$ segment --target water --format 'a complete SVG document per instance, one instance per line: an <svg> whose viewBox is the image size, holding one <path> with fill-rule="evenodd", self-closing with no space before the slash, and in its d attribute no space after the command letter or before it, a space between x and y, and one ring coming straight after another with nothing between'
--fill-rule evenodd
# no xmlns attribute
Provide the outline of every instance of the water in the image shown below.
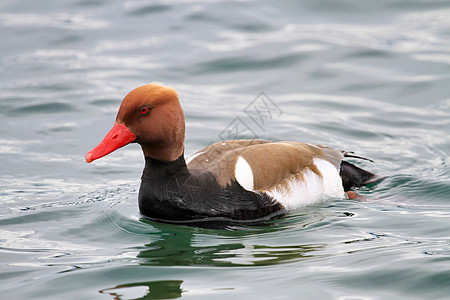
<svg viewBox="0 0 450 300"><path fill-rule="evenodd" d="M0 299L166 299L170 298L213 299L445 299L450 293L450 207L449 157L450 147L450 6L448 1L252 1L3 1L0 5L0 115ZM89 165L84 162L84 154L99 142L112 125L121 100L129 90L154 80L167 83L178 89L187 118L186 155L228 135L230 126L246 124L244 135L276 140L298 140L329 145L375 159L375 163L356 162L363 167L388 177L381 184L359 191L369 199L362 201L340 199L310 206L268 226L211 230L156 223L142 219L137 210L137 193L143 162L139 147L133 144ZM277 113L258 124L244 112L262 92L278 107Z"/></svg>

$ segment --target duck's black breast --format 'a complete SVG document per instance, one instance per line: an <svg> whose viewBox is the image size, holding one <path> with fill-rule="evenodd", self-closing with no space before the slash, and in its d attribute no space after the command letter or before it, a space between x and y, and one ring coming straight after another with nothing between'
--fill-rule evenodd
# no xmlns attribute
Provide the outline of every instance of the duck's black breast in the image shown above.
<svg viewBox="0 0 450 300"><path fill-rule="evenodd" d="M167 222L193 224L209 222L228 222L232 223L251 222L260 222L283 214L284 209L282 205L266 194L247 191L234 181L225 187L219 185L216 178L211 173L188 171L183 155L174 162L165 162L146 157L146 162L142 178L139 194L139 207L142 214L149 218Z"/></svg>

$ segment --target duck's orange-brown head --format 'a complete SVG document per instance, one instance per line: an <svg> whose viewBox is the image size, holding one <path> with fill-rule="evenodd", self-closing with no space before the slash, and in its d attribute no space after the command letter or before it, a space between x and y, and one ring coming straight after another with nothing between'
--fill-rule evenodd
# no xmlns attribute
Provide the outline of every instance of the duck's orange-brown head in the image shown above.
<svg viewBox="0 0 450 300"><path fill-rule="evenodd" d="M89 163L110 153L132 142L136 142L140 144L143 150L145 156L164 161L171 161L175 160L183 153L184 147L185 124L184 115L176 91L172 88L156 84L149 84L137 88L131 91L123 100L119 109L114 126L99 145L86 154L85 159Z"/></svg>

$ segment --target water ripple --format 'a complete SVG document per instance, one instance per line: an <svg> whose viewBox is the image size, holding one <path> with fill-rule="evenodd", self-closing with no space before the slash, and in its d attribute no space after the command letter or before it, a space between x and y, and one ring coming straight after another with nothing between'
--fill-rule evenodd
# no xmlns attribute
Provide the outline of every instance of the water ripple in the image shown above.
<svg viewBox="0 0 450 300"><path fill-rule="evenodd" d="M18 107L10 110L11 111L5 113L13 115L28 115L32 113L37 114L46 114L66 112L71 111L76 111L75 107L68 103L60 102L54 102L52 103L47 103L30 105L22 107Z"/></svg>
<svg viewBox="0 0 450 300"><path fill-rule="evenodd" d="M200 46L206 47L211 51L221 52L228 51L232 51L275 43L288 43L312 40L321 42L354 47L361 46L368 48L390 51L402 52L435 51L448 51L450 44L446 39L431 35L429 31L422 29L421 23L411 23L406 20L396 24L372 26L354 26L347 24L329 24L325 23L312 25L291 23L276 31L260 33L250 32L246 33L231 31L221 31L218 35L222 40L221 42L207 43L196 43Z"/></svg>
<svg viewBox="0 0 450 300"><path fill-rule="evenodd" d="M6 14L0 14L0 22L3 26L10 27L51 27L75 30L85 30L100 29L108 27L108 22L90 17L83 14L79 14L57 13L48 15L27 13L29 14Z"/></svg>

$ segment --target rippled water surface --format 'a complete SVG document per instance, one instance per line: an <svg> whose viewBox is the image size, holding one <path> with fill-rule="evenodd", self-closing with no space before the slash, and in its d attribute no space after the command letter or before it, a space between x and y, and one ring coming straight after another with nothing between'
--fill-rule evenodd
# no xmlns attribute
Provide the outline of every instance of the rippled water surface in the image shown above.
<svg viewBox="0 0 450 300"><path fill-rule="evenodd" d="M450 292L450 5L448 1L228 1L109 1L95 0L65 1L5 1L0 2L0 297L6 299L248 299L448 299ZM267 226L230 228L218 230L162 224L142 219L137 210L137 192L144 161L139 147L133 144L89 165L84 162L84 154L99 142L112 125L120 102L129 90L152 81L164 82L178 89L187 118L186 154L234 134L230 128L244 128L236 137L257 137L275 140L296 140L324 144L372 158L376 162L356 161L361 166L387 177L381 184L358 191L368 199L361 201L340 199L309 206ZM245 112L262 99L270 99L274 109L262 122Z"/></svg>

